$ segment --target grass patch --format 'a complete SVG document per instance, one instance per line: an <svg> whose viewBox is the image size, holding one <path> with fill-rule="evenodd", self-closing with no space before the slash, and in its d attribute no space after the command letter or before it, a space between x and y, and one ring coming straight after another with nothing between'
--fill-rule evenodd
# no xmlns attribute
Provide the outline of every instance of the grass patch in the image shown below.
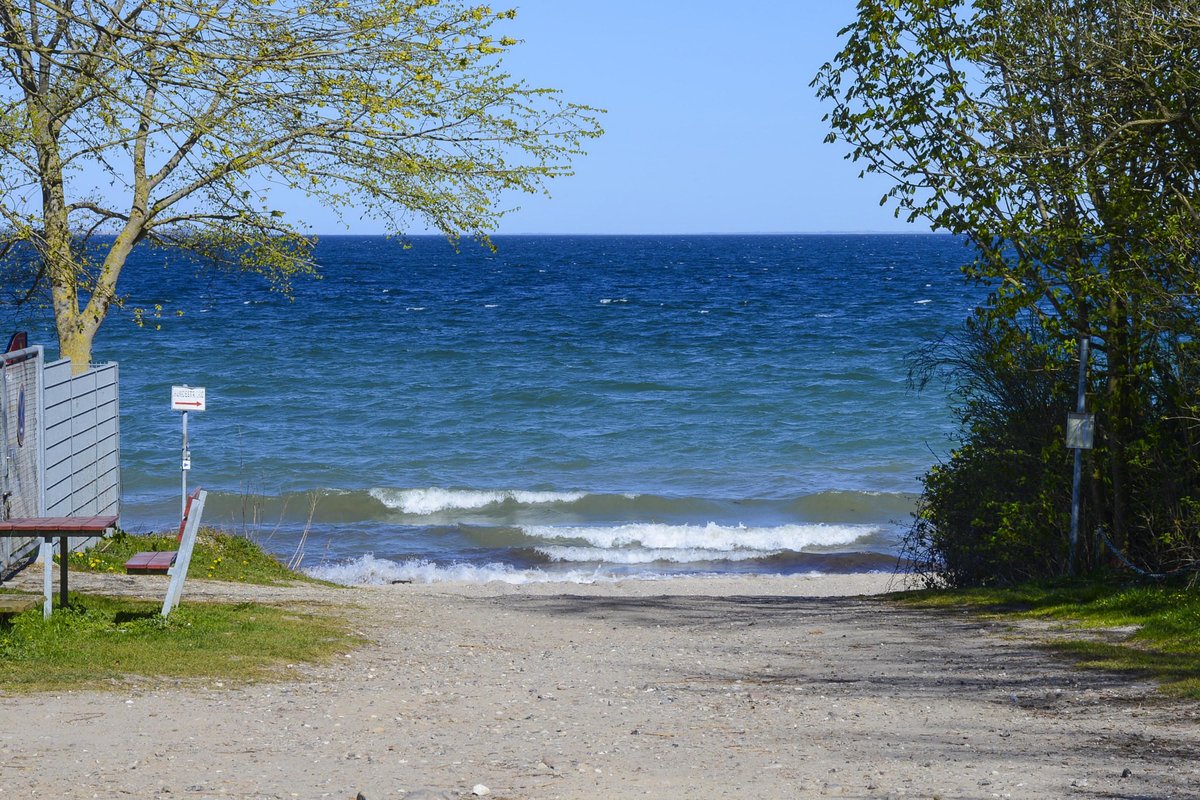
<svg viewBox="0 0 1200 800"><path fill-rule="evenodd" d="M1182 584L1161 584L1134 586L1092 582L1062 582L1025 585L1007 589L933 590L896 595L902 602L918 607L968 609L995 616L1054 620L1082 628L1100 629L1136 626L1136 630L1121 643L1081 640L1046 643L1047 648L1075 657L1080 666L1132 673L1154 679L1166 693L1200 700L1200 589Z"/></svg>
<svg viewBox="0 0 1200 800"><path fill-rule="evenodd" d="M334 585L288 569L276 559L247 538L209 528L200 528L187 577L241 582L265 585L280 585L299 581L330 586ZM179 547L176 535L136 535L120 531L102 540L91 549L72 553L70 557L70 569L91 572L124 573L124 563L137 552L175 550Z"/></svg>
<svg viewBox="0 0 1200 800"><path fill-rule="evenodd" d="M69 607L55 609L49 620L43 620L40 608L13 616L9 623L0 624L0 684L7 692L117 688L133 682L161 683L164 679L204 680L215 679L237 683L282 676L288 664L322 661L360 645L360 640L350 633L347 620L335 616L274 607L254 603L222 604L188 602L172 612L169 618L160 617L161 603L121 598L72 595Z"/></svg>

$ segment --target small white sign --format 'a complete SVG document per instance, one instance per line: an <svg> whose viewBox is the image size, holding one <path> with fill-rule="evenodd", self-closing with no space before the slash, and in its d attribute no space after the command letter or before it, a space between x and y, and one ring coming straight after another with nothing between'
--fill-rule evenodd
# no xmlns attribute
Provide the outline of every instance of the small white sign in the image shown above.
<svg viewBox="0 0 1200 800"><path fill-rule="evenodd" d="M183 411L206 411L205 387L172 386L171 403L172 410Z"/></svg>
<svg viewBox="0 0 1200 800"><path fill-rule="evenodd" d="M1093 449L1095 419L1093 414L1085 413L1069 413L1067 422L1066 435L1066 446L1070 449Z"/></svg>

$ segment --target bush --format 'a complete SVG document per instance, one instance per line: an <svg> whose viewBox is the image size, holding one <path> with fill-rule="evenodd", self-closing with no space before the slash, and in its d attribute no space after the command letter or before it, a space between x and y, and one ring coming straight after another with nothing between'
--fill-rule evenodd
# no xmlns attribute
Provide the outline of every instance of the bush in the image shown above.
<svg viewBox="0 0 1200 800"><path fill-rule="evenodd" d="M1078 355L1057 345L1062 332L1048 332L1039 317L1031 316L1000 328L975 318L957 338L932 346L917 356L911 377L920 388L938 378L949 386L960 425L961 446L952 451L949 461L927 472L919 511L905 542L906 555L935 582L956 586L1010 584L1068 573L1073 452L1065 448L1065 419L1076 403ZM1143 382L1136 387L1113 385L1103 351L1090 371L1089 404L1098 417L1095 449L1085 452L1076 568L1084 572L1125 564L1103 548L1096 533L1103 526L1125 558L1153 573L1195 570L1200 554L1200 416L1197 412L1197 372L1178 359L1178 348L1161 347L1147 351Z"/></svg>
<svg viewBox="0 0 1200 800"><path fill-rule="evenodd" d="M1068 558L1071 485L1071 457L1065 447L1065 417L1073 401L1069 362L1045 341L1015 328L998 332L975 323L954 340L933 346L918 356L912 377L921 387L939 377L950 386L960 424L963 444L952 452L948 462L934 467L923 477L924 489L919 510L904 547L922 573L937 576L936 581L955 586L1009 584L1063 573Z"/></svg>

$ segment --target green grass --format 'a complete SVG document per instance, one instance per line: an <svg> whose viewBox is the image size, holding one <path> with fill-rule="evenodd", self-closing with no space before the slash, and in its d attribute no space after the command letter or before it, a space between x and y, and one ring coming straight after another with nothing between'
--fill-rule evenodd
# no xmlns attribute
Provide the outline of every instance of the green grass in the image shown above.
<svg viewBox="0 0 1200 800"><path fill-rule="evenodd" d="M298 581L333 585L290 570L247 538L201 527L188 570L188 577L271 585L285 584ZM135 535L119 531L88 550L71 553L70 570L115 573L124 573L124 564L135 552L177 550L179 546L175 535Z"/></svg>
<svg viewBox="0 0 1200 800"><path fill-rule="evenodd" d="M41 605L0 622L0 690L10 692L116 688L136 684L153 686L176 682L217 681L230 684L286 676L289 664L318 662L361 645L361 639L351 634L345 613L278 607L255 603L197 603L186 599L186 586L184 602L165 619L160 615L162 600L149 601L72 593L67 608L55 608L50 620L42 620ZM205 529L200 530L187 577L270 585L321 582L290 570L247 538ZM137 536L119 532L88 551L70 554L70 570L124 574L124 564L134 553L146 550L175 550L179 546L174 535ZM159 582L165 593L166 579L147 578Z"/></svg>
<svg viewBox="0 0 1200 800"><path fill-rule="evenodd" d="M40 607L14 616L9 623L0 623L0 686L6 692L117 688L131 685L156 685L176 681L220 681L234 684L286 675L289 664L322 661L358 646L362 642L349 632L349 622L340 616L250 603L224 604L186 602L165 619L160 616L161 602L72 594L68 608L55 608L50 620L43 620Z"/></svg>
<svg viewBox="0 0 1200 800"><path fill-rule="evenodd" d="M1075 658L1080 666L1125 672L1154 679L1167 694L1200 699L1200 589L1179 584L1129 586L1090 582L1072 582L1021 586L1008 589L934 590L896 596L904 603L925 608L963 608L996 616L1060 621L1066 625L1083 629L1107 629L1137 626L1123 641L1100 641L1084 638L1047 642L1045 647Z"/></svg>

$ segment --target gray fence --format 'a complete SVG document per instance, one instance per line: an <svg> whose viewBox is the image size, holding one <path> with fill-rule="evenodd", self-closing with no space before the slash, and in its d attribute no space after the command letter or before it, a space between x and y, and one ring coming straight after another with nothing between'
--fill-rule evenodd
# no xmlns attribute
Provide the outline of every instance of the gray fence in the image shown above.
<svg viewBox="0 0 1200 800"><path fill-rule="evenodd" d="M120 483L119 461L118 367L115 363L98 366L74 377L70 373L70 362L64 360L47 365L44 370L44 516L57 516L119 514Z"/></svg>
<svg viewBox="0 0 1200 800"><path fill-rule="evenodd" d="M118 368L115 363L98 366L72 377L70 360L45 364L40 346L6 355L0 383L0 424L3 443L3 518L21 517L119 514L120 501ZM0 539L0 575L25 558L37 541ZM87 538L72 539L72 547L87 543Z"/></svg>

